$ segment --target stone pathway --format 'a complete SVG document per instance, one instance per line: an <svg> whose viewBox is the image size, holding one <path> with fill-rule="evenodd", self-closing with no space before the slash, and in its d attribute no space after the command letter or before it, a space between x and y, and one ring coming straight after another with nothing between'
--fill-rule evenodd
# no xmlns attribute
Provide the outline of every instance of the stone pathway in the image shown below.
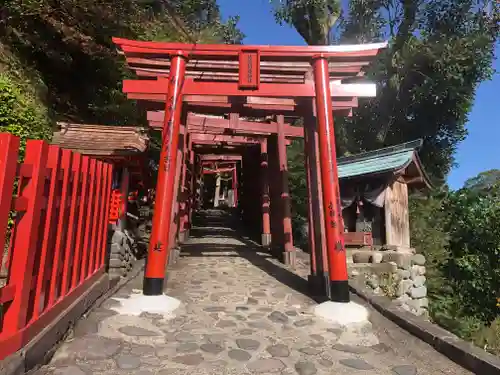
<svg viewBox="0 0 500 375"><path fill-rule="evenodd" d="M278 262L254 246L227 225L228 216L218 210L204 213L214 226L193 228L191 240L184 247L178 263L169 269L168 294L183 302L174 318L151 314L136 316L121 315L112 310L120 303L112 298L96 309L76 326L72 336L61 346L49 364L33 373L39 375L84 375L96 374L173 375L188 374L192 375L297 374L301 375L346 374L438 375L442 374L465 375L469 373L423 343L372 311L372 324L347 330L327 324L314 316L312 310L316 303L306 296L307 286L305 279L286 269ZM142 274L116 293L115 298L128 298L141 291ZM300 262L299 275L307 274L306 265Z"/></svg>

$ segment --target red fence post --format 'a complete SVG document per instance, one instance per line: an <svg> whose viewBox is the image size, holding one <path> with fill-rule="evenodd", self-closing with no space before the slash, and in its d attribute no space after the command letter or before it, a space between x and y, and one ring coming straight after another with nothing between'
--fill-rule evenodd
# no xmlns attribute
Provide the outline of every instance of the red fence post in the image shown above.
<svg viewBox="0 0 500 375"><path fill-rule="evenodd" d="M5 334L13 334L24 327L27 321L28 306L30 298L35 254L39 238L39 230L32 230L40 226L40 216L44 200L43 193L45 182L45 167L48 151L48 146L44 141L27 141L24 165L28 166L26 174L20 176L18 195L19 199L26 199L26 211L19 214L16 218L15 228L16 234L13 238L13 246L12 261L10 268L9 284L15 285L15 291L14 298L10 306L5 312L4 319Z"/></svg>
<svg viewBox="0 0 500 375"><path fill-rule="evenodd" d="M111 190L112 184L113 168L112 164L105 163L105 171L104 175L105 183L105 188L103 192L103 198L105 203L104 208L104 221L102 230L103 234L100 245L100 255L97 269L101 268L105 263L106 258L107 240L109 220L109 215L111 200Z"/></svg>
<svg viewBox="0 0 500 375"><path fill-rule="evenodd" d="M48 289L45 284L52 279L46 275L50 272L51 267L54 263L54 258L48 255L49 251L53 251L56 231L55 228L58 221L56 202L57 189L59 185L59 170L61 151L59 147L54 145L49 146L46 168L51 171L50 178L50 183L47 202L45 226L43 235L36 289L34 306L33 319L37 319L41 312L40 304L46 305L47 297L46 293Z"/></svg>
<svg viewBox="0 0 500 375"><path fill-rule="evenodd" d="M91 214L92 213L87 210L85 214L85 221L84 238L82 246L82 255L80 277L80 282L82 282L86 279L88 275L87 271L88 265L89 250L91 242L91 229L92 225ZM95 182L96 168L96 162L95 158L90 160L88 183L89 187L88 186L89 192L85 204L89 207L93 207L94 201Z"/></svg>
<svg viewBox="0 0 500 375"><path fill-rule="evenodd" d="M64 256L63 247L65 240L65 225L67 222L67 206L69 187L69 179L71 172L71 168L72 152L69 150L62 150L60 171L62 172L62 188L59 209L59 216L57 224L56 241L53 256L54 260L52 268L52 274L50 282L50 289L48 301L48 306L52 306L57 300L61 294L60 285L61 287L61 281L60 276L64 262Z"/></svg>
<svg viewBox="0 0 500 375"><path fill-rule="evenodd" d="M80 173L82 157L79 153L73 153L71 168L72 184L72 189L68 222L68 227L64 260L64 266L63 270L61 291L60 295L65 296L68 290L68 286L71 282L72 273L75 269L74 259L76 254L75 251L75 231L80 223L78 221L78 194L80 186Z"/></svg>
<svg viewBox="0 0 500 375"><path fill-rule="evenodd" d="M81 164L81 186L78 203L78 223L79 223L76 234L75 246L74 253L75 251L74 267L71 284L71 288L75 288L81 278L80 265L83 260L81 256L84 244L83 242L85 233L84 230L86 226L86 213L88 209L87 202L88 191L89 169L90 160L88 156L83 156Z"/></svg>
<svg viewBox="0 0 500 375"><path fill-rule="evenodd" d="M0 133L0 239L4 244L9 217L10 208L11 209L14 184L16 176L17 164L19 145L19 138L7 133ZM0 272L4 265L4 262L8 262L8 259L3 260L3 248L0 257Z"/></svg>
<svg viewBox="0 0 500 375"><path fill-rule="evenodd" d="M94 272L95 261L97 256L97 250L98 238L100 215L101 198L102 180L102 162L97 160L96 171L96 176L97 184L96 189L94 193L94 205L95 209L92 214L92 229L91 240L89 246L90 255L89 259L88 268L87 272L90 277Z"/></svg>

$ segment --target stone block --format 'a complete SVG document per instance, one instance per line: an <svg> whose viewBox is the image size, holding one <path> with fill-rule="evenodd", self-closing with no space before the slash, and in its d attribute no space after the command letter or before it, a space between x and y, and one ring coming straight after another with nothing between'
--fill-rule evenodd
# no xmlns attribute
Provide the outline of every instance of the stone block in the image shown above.
<svg viewBox="0 0 500 375"><path fill-rule="evenodd" d="M413 281L408 279L404 280L401 280L399 284L398 283L398 287L396 290L396 295L397 297L401 297L406 294L409 293L413 285Z"/></svg>
<svg viewBox="0 0 500 375"><path fill-rule="evenodd" d="M109 263L109 267L112 268L119 268L123 267L123 262L121 260L117 259L110 259Z"/></svg>
<svg viewBox="0 0 500 375"><path fill-rule="evenodd" d="M410 301L412 301L411 297L407 296L409 295L405 293L406 294L404 294L400 296L395 299L395 303L400 306L405 305Z"/></svg>
<svg viewBox="0 0 500 375"><path fill-rule="evenodd" d="M413 286L417 288L420 287L424 286L426 281L426 277L424 276L418 276L413 279Z"/></svg>
<svg viewBox="0 0 500 375"><path fill-rule="evenodd" d="M371 263L371 260L372 256L371 251L359 251L355 252L353 251L352 255L353 263Z"/></svg>
<svg viewBox="0 0 500 375"><path fill-rule="evenodd" d="M411 274L409 270L399 269L397 269L396 273L401 280L405 280L410 278Z"/></svg>
<svg viewBox="0 0 500 375"><path fill-rule="evenodd" d="M111 240L113 244L123 245L127 237L126 234L118 230L116 230L113 234Z"/></svg>
<svg viewBox="0 0 500 375"><path fill-rule="evenodd" d="M383 259L383 254L381 252L373 251L373 254L371 260L372 263L381 263Z"/></svg>
<svg viewBox="0 0 500 375"><path fill-rule="evenodd" d="M406 302L410 308L415 309L413 310L427 309L429 305L429 302L427 298L421 298L419 299L410 299L410 300Z"/></svg>
<svg viewBox="0 0 500 375"><path fill-rule="evenodd" d="M110 248L110 253L113 254L119 254L124 253L123 247L121 245L114 243L113 243Z"/></svg>
<svg viewBox="0 0 500 375"><path fill-rule="evenodd" d="M379 280L377 275L372 275L368 278L367 283L372 289L377 289L375 288L379 287Z"/></svg>
<svg viewBox="0 0 500 375"><path fill-rule="evenodd" d="M409 270L411 266L411 262L412 256L411 254L400 253L389 251L383 253L383 262L395 262L399 269L400 268L405 270Z"/></svg>
<svg viewBox="0 0 500 375"><path fill-rule="evenodd" d="M411 278L414 279L419 276L422 276L426 274L426 270L425 266L413 265L411 268Z"/></svg>
<svg viewBox="0 0 500 375"><path fill-rule="evenodd" d="M424 286L420 286L422 287L414 287L410 288L410 292L409 293L411 298L416 299L418 299L423 298L427 296L427 288Z"/></svg>
<svg viewBox="0 0 500 375"><path fill-rule="evenodd" d="M422 266L424 266L426 261L425 257L421 254L414 254L412 258L412 264Z"/></svg>

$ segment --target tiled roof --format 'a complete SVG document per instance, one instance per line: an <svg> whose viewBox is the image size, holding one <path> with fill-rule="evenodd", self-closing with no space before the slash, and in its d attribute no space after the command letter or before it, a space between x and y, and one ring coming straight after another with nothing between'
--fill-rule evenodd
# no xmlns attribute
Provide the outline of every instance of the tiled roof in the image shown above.
<svg viewBox="0 0 500 375"><path fill-rule="evenodd" d="M338 168L339 178L342 179L387 173L395 173L404 170L413 164L426 184L430 186L430 184L418 157L417 151L422 145L422 140L417 140L402 144L351 156L338 158Z"/></svg>
<svg viewBox="0 0 500 375"><path fill-rule="evenodd" d="M77 151L84 155L107 156L129 156L142 153L148 148L149 139L145 129L140 127L122 126L112 126L83 124L65 123L58 123L59 129L53 136L52 143L61 147Z"/></svg>

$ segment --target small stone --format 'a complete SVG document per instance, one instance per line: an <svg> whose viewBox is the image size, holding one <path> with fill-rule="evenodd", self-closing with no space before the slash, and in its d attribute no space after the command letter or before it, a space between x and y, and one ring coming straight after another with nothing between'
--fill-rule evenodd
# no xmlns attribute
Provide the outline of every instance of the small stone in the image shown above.
<svg viewBox="0 0 500 375"><path fill-rule="evenodd" d="M243 335L241 336L246 336L250 335L254 333L254 331L250 329L243 329L239 331L238 334Z"/></svg>
<svg viewBox="0 0 500 375"><path fill-rule="evenodd" d="M272 357L287 357L290 355L290 351L288 347L286 345L282 344L277 344L275 345L268 346L266 350Z"/></svg>
<svg viewBox="0 0 500 375"><path fill-rule="evenodd" d="M398 269L396 273L401 280L405 280L410 278L411 276L411 272L408 270Z"/></svg>
<svg viewBox="0 0 500 375"><path fill-rule="evenodd" d="M377 353L381 353L380 354L389 352L391 350L390 347L383 343L380 343L370 346L371 349Z"/></svg>
<svg viewBox="0 0 500 375"><path fill-rule="evenodd" d="M258 305L258 300L254 298L250 297L248 297L247 302L248 305Z"/></svg>
<svg viewBox="0 0 500 375"><path fill-rule="evenodd" d="M236 342L237 346L241 349L248 350L255 350L259 348L260 344L260 342L256 341L257 340L242 338L244 339L237 339Z"/></svg>
<svg viewBox="0 0 500 375"><path fill-rule="evenodd" d="M241 362L245 362L251 359L251 354L243 350L237 349L233 349L228 352L228 357L234 360Z"/></svg>
<svg viewBox="0 0 500 375"><path fill-rule="evenodd" d="M198 349L198 345L195 343L187 342L189 343L183 343L178 346L176 350L177 350L177 352L183 353L196 351Z"/></svg>
<svg viewBox="0 0 500 375"><path fill-rule="evenodd" d="M372 370L374 367L368 363L363 360L355 358L352 358L348 359L341 359L339 362L345 366L359 370Z"/></svg>
<svg viewBox="0 0 500 375"><path fill-rule="evenodd" d="M424 286L426 281L426 277L424 276L416 276L413 280L413 286L417 288L420 287Z"/></svg>
<svg viewBox="0 0 500 375"><path fill-rule="evenodd" d="M305 319L294 322L294 325L297 327L302 327L306 326L311 325L313 324L313 320L309 318L307 319Z"/></svg>
<svg viewBox="0 0 500 375"><path fill-rule="evenodd" d="M396 289L396 297L400 297L408 293L413 285L413 281L408 279L404 280L401 280L399 283L397 288Z"/></svg>
<svg viewBox="0 0 500 375"><path fill-rule="evenodd" d="M292 311L287 311L284 313L288 316L289 316L293 317L298 315L296 311L290 310Z"/></svg>
<svg viewBox="0 0 500 375"><path fill-rule="evenodd" d="M269 312L273 311L273 309L269 307L261 307L257 309L259 310L257 311L265 312Z"/></svg>
<svg viewBox="0 0 500 375"><path fill-rule="evenodd" d="M314 364L310 362L306 361L301 361L295 364L295 368L298 374L301 375L314 375L318 372Z"/></svg>
<svg viewBox="0 0 500 375"><path fill-rule="evenodd" d="M84 361L89 360L105 360L112 357L119 352L121 345L121 341L112 339L108 339L101 337L95 336L87 337L82 340L74 341L72 344L71 349L76 355L80 359Z"/></svg>
<svg viewBox="0 0 500 375"><path fill-rule="evenodd" d="M287 323L289 319L286 315L278 311L273 311L272 313L268 315L268 319L275 323Z"/></svg>
<svg viewBox="0 0 500 375"><path fill-rule="evenodd" d="M251 319L255 320L256 319L260 319L265 315L261 313L252 313L248 315L248 318Z"/></svg>
<svg viewBox="0 0 500 375"><path fill-rule="evenodd" d="M321 353L321 351L315 348L308 347L304 347L304 348L299 349L299 351L307 355L316 355L320 353Z"/></svg>
<svg viewBox="0 0 500 375"><path fill-rule="evenodd" d="M320 365L325 367L329 368L333 366L333 362L325 358L321 358L318 362Z"/></svg>
<svg viewBox="0 0 500 375"><path fill-rule="evenodd" d="M203 356L200 354L189 354L187 355L174 357L173 360L175 362L190 366L196 366L202 363L204 360Z"/></svg>
<svg viewBox="0 0 500 375"><path fill-rule="evenodd" d="M66 366L68 367L59 368L54 370L53 374L56 375L87 375L85 372L78 367L76 366Z"/></svg>
<svg viewBox="0 0 500 375"><path fill-rule="evenodd" d="M175 340L181 342L189 342L196 341L196 337L193 335L189 333L185 332L182 332L175 336Z"/></svg>
<svg viewBox="0 0 500 375"><path fill-rule="evenodd" d="M226 310L224 307L218 306L211 306L203 309L204 311L209 312L222 312Z"/></svg>
<svg viewBox="0 0 500 375"><path fill-rule="evenodd" d="M336 335L341 335L344 331L344 329L339 327L340 328L329 328L328 327L327 332L332 333Z"/></svg>
<svg viewBox="0 0 500 375"><path fill-rule="evenodd" d="M411 308L418 309L424 308L425 309L429 307L429 302L428 298L424 297L424 298L412 300L407 303Z"/></svg>
<svg viewBox="0 0 500 375"><path fill-rule="evenodd" d="M217 354L223 351L224 349L221 345L214 343L207 343L201 345L200 348L202 351L213 354Z"/></svg>
<svg viewBox="0 0 500 375"><path fill-rule="evenodd" d="M257 329L267 330L272 329L272 327L269 323L261 321L257 321L253 322L249 322L247 323L249 327Z"/></svg>
<svg viewBox="0 0 500 375"><path fill-rule="evenodd" d="M417 369L415 366L409 365L403 365L399 366L396 366L392 368L392 372L396 375L416 375L417 373Z"/></svg>
<svg viewBox="0 0 500 375"><path fill-rule="evenodd" d="M424 266L426 262L426 261L425 257L421 254L417 254L413 255L413 256L411 260L413 264L421 266Z"/></svg>
<svg viewBox="0 0 500 375"><path fill-rule="evenodd" d="M249 309L248 307L244 306L237 306L235 310L238 311L248 311Z"/></svg>
<svg viewBox="0 0 500 375"><path fill-rule="evenodd" d="M247 367L250 371L258 373L264 373L277 372L282 370L285 368L285 364L281 360L273 358L268 359L259 359L253 362L248 364Z"/></svg>
<svg viewBox="0 0 500 375"><path fill-rule="evenodd" d="M339 344L335 344L334 346L333 344L333 349L344 352L356 354L361 354L369 352L369 348L362 346L356 346Z"/></svg>
<svg viewBox="0 0 500 375"><path fill-rule="evenodd" d="M268 295L265 292L261 291L256 291L251 293L251 295L254 297L265 297Z"/></svg>
<svg viewBox="0 0 500 375"><path fill-rule="evenodd" d="M232 321L226 320L220 320L216 325L216 327L221 328L226 328L235 327L236 325L236 323Z"/></svg>
<svg viewBox="0 0 500 375"><path fill-rule="evenodd" d="M318 334L311 334L310 336L313 340L323 342L325 340L324 337Z"/></svg>
<svg viewBox="0 0 500 375"><path fill-rule="evenodd" d="M411 267L412 254L400 253L393 251L385 251L383 257L383 261L384 263L393 262L397 265L397 267L402 269L409 270Z"/></svg>
<svg viewBox="0 0 500 375"><path fill-rule="evenodd" d="M127 355L122 355L118 357L117 356L116 361L117 367L121 369L135 369L139 367L141 363L140 358L135 356Z"/></svg>
<svg viewBox="0 0 500 375"><path fill-rule="evenodd" d="M423 298L427 296L427 288L424 286L420 286L422 287L415 288L415 287L410 289L410 293L411 298L416 299L418 299Z"/></svg>
<svg viewBox="0 0 500 375"><path fill-rule="evenodd" d="M156 332L139 327L131 326L125 326L120 328L119 327L118 331L128 336L132 336L145 337L159 336L160 335Z"/></svg>

